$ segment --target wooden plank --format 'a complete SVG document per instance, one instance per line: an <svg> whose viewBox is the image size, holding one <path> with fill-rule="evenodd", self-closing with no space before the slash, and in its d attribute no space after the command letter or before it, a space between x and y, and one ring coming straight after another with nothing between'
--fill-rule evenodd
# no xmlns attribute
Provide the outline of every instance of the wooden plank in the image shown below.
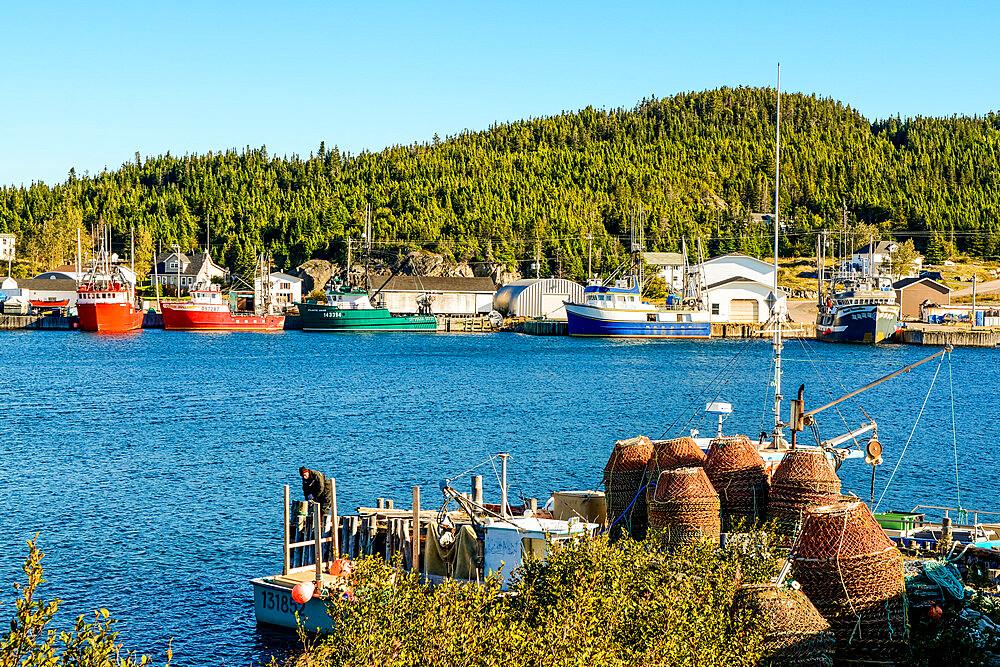
<svg viewBox="0 0 1000 667"><path fill-rule="evenodd" d="M333 529L332 531L334 540L333 545L333 558L340 558L339 539L339 524L337 504L336 479L332 478L330 480L332 491L332 508L333 521L332 519Z"/></svg>
<svg viewBox="0 0 1000 667"><path fill-rule="evenodd" d="M323 576L322 532L322 519L320 506L317 502L313 507L313 521L315 544L314 550L316 582L322 582Z"/></svg>
<svg viewBox="0 0 1000 667"><path fill-rule="evenodd" d="M291 540L290 511L290 490L288 485L284 485L283 502L283 574L287 575L291 568L290 553L290 549L289 545Z"/></svg>

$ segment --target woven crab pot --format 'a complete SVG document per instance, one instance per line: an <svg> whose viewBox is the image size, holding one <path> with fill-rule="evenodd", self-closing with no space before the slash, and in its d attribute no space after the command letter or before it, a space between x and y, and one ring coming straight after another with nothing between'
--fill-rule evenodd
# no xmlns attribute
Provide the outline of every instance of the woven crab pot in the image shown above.
<svg viewBox="0 0 1000 667"><path fill-rule="evenodd" d="M787 452L771 477L767 511L768 518L775 520L775 530L780 535L791 537L797 533L801 525L805 511L811 508L839 502L841 483L832 465L823 451L799 449Z"/></svg>
<svg viewBox="0 0 1000 667"><path fill-rule="evenodd" d="M760 620L766 632L762 642L764 664L812 667L829 667L832 663L835 637L828 623L802 591L774 583L741 586L734 596L731 612L734 619L741 615Z"/></svg>
<svg viewBox="0 0 1000 667"><path fill-rule="evenodd" d="M646 467L646 479L648 483L656 484L662 471L686 467L699 467L705 465L706 455L691 437L683 437L674 439L653 441L653 450Z"/></svg>
<svg viewBox="0 0 1000 667"><path fill-rule="evenodd" d="M746 436L719 436L712 440L704 469L720 498L723 532L730 532L736 529L750 530L757 527L766 514L768 495L768 485L764 462L756 448Z"/></svg>
<svg viewBox="0 0 1000 667"><path fill-rule="evenodd" d="M646 494L642 492L646 484L645 473L646 467L653 450L653 442L643 435L635 438L616 442L604 471L604 483L606 491L608 518L615 523L610 530L610 540L617 540L621 535L623 530L637 540L645 539L647 527Z"/></svg>
<svg viewBox="0 0 1000 667"><path fill-rule="evenodd" d="M908 642L908 629L902 556L886 535L864 503L855 501L816 507L806 511L802 527L790 554L793 576L822 615L829 621L837 639L836 660L893 661L905 658Z"/></svg>
<svg viewBox="0 0 1000 667"><path fill-rule="evenodd" d="M655 534L661 544L668 547L697 542L706 539L718 541L721 527L719 498L705 472L701 467L686 467L661 472L654 490L647 487L647 497L650 533Z"/></svg>

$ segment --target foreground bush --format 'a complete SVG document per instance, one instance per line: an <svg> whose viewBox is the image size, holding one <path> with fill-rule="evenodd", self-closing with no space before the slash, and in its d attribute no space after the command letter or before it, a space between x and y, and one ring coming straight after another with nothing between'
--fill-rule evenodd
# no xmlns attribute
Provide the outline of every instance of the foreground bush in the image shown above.
<svg viewBox="0 0 1000 667"><path fill-rule="evenodd" d="M58 609L60 600L45 601L36 598L38 587L45 582L41 561L45 554L37 549L35 540L28 540L29 553L22 570L28 578L25 586L15 584L14 588L19 593L14 616L10 622L10 631L0 636L0 667L46 667L59 665L65 667L133 667L152 664L147 656L139 657L130 652L123 652L122 644L117 642L118 633L112 630L116 622L105 608L94 614L94 622L86 623L83 614L77 618L74 628L69 631L59 631L49 626ZM168 649L166 666L170 665L171 653Z"/></svg>
<svg viewBox="0 0 1000 667"><path fill-rule="evenodd" d="M721 552L709 545L694 546L663 554L644 543L624 541L611 546L604 537L574 541L550 553L544 560L530 559L516 571L510 595L500 593L497 580L483 586L450 582L432 588L375 557L357 561L353 577L356 602L336 601L329 606L337 622L337 633L318 639L299 660L300 666L423 665L457 666L502 665L537 667L575 665L590 667L648 665L742 666L755 664L760 656L760 631L747 619L732 619L728 611L740 579L740 553Z"/></svg>

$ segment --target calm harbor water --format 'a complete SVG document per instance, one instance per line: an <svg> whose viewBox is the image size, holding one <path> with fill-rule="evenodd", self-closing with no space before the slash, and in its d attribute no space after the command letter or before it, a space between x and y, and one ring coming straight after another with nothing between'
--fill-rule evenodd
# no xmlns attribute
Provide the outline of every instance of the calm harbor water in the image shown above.
<svg viewBox="0 0 1000 667"><path fill-rule="evenodd" d="M27 540L38 532L48 581L42 593L64 599L60 625L67 628L78 613L106 606L121 621L126 646L162 658L172 637L176 665L256 664L296 646L294 637L255 627L249 578L279 571L281 560L281 484L289 484L298 498L297 467L307 464L337 478L343 511L383 496L409 507L410 486L421 484L425 506L438 500L437 483L502 451L511 451L511 494L545 499L552 490L597 488L612 442L641 433L657 438L684 434L692 426L714 434L714 420L695 414L710 399L730 401L736 410L723 428L754 437L769 420L770 345L764 341L655 342L531 337L511 334L434 335L430 334L329 335L295 332L210 334L146 331L120 337L70 332L1 332L0 337L0 587L0 617L9 616ZM839 406L845 422L855 427L864 421L859 405L877 420L886 458L876 485L880 494L899 457L937 369L937 382L882 509L957 504L949 382L955 384L960 498L966 508L1000 509L995 490L1000 452L996 433L997 351L960 349L941 365L935 360ZM806 382L808 409L931 353L930 348L839 346L790 342L786 346L786 396ZM845 489L868 498L871 468L855 460L840 469ZM819 415L823 438L844 431L842 417L832 409ZM499 495L489 467L484 469L487 498Z"/></svg>

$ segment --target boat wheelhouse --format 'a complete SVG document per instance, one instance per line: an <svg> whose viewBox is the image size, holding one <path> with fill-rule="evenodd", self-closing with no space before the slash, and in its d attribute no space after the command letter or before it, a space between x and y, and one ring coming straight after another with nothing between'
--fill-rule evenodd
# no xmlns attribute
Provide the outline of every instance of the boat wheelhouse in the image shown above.
<svg viewBox="0 0 1000 667"><path fill-rule="evenodd" d="M830 279L825 296L821 294L816 323L816 338L821 341L834 342L877 343L893 339L900 330L900 307L887 278L861 274L837 272Z"/></svg>

